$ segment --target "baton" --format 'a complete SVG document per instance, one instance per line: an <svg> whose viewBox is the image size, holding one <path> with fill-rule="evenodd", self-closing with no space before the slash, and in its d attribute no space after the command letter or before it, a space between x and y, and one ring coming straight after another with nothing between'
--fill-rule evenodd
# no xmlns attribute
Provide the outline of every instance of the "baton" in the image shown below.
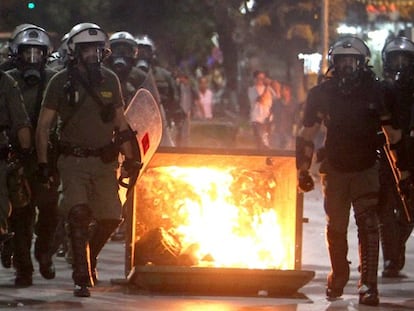
<svg viewBox="0 0 414 311"><path fill-rule="evenodd" d="M408 203L406 197L401 192L399 186L399 174L396 167L394 165L391 156L390 151L387 146L388 145L383 144L383 150L386 156L393 175L395 182L396 187L403 206L404 212L408 223L413 223L413 222L411 214L409 210Z"/></svg>

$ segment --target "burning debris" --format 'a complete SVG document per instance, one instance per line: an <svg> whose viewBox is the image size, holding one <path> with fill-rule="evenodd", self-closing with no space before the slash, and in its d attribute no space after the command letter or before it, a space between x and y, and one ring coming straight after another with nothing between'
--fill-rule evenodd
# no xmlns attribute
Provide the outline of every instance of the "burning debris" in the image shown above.
<svg viewBox="0 0 414 311"><path fill-rule="evenodd" d="M275 197L278 184L273 170L250 170L231 167L224 169L212 167L189 167L163 166L148 169L145 175L145 181L137 187L136 198L139 209L137 213L136 231L137 239L135 246L135 259L138 264L220 267L269 268L286 268L286 250L282 227L277 211L282 208Z"/></svg>

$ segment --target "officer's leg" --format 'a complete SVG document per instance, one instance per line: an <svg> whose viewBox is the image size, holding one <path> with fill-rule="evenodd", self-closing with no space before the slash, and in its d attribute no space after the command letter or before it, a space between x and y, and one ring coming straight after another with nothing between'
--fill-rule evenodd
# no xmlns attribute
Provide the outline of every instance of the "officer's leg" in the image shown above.
<svg viewBox="0 0 414 311"><path fill-rule="evenodd" d="M402 270L405 264L406 243L410 236L413 231L414 226L412 223L408 223L406 219L406 217L404 213L400 208L397 213L398 222L397 223L397 228L399 228L399 233L398 254L397 269Z"/></svg>
<svg viewBox="0 0 414 311"><path fill-rule="evenodd" d="M359 251L360 263L360 269L361 275L359 283L359 292L360 294L359 303L369 305L378 305L379 301L378 297L377 280L377 275L379 251L379 237L377 211L377 193L370 193L355 200L353 204L355 217L358 230Z"/></svg>
<svg viewBox="0 0 414 311"><path fill-rule="evenodd" d="M39 263L39 271L42 276L46 279L53 279L55 276L55 270L52 258L54 252L53 249L53 245L54 239L56 232L58 220L57 203L57 195L55 200L48 202L42 202L38 204L38 221L36 225L36 233L37 237L35 242L35 246L34 253L36 259Z"/></svg>
<svg viewBox="0 0 414 311"><path fill-rule="evenodd" d="M379 198L378 214L379 220L379 228L380 238L383 256L383 268L382 277L394 277L398 276L400 270L398 266L400 249L399 234L400 229L397 220L395 210L398 203L395 199L394 191L396 192L395 184L391 178L394 178L388 174L380 176L381 188Z"/></svg>
<svg viewBox="0 0 414 311"><path fill-rule="evenodd" d="M11 207L9 199L9 194L7 185L6 172L6 166L4 161L0 160L0 240L1 262L4 268L11 268L12 244L12 239L13 233L9 233L9 218L11 211Z"/></svg>
<svg viewBox="0 0 414 311"><path fill-rule="evenodd" d="M33 266L31 258L31 247L33 234L34 218L34 207L30 204L23 207L19 207L13 208L10 219L11 229L15 234L13 238L13 264L16 270L15 285L19 287L26 287L32 285L32 280Z"/></svg>
<svg viewBox="0 0 414 311"><path fill-rule="evenodd" d="M93 232L90 241L90 249L91 269L92 275L94 282L98 281L98 276L96 268L98 255L108 240L120 223L120 219L104 219L98 221L96 227Z"/></svg>
<svg viewBox="0 0 414 311"><path fill-rule="evenodd" d="M68 215L69 237L71 242L73 261L72 265L73 271L72 275L75 285L74 296L81 297L90 297L89 287L93 286L93 280L91 279L89 245L89 225L92 218L90 208L86 205L78 205L71 208Z"/></svg>
<svg viewBox="0 0 414 311"><path fill-rule="evenodd" d="M351 206L350 201L347 197L347 179L333 171L328 174L321 175L325 198L324 205L327 223L326 228L326 239L331 265L331 270L328 276L326 293L328 298L336 298L342 296L343 290L349 279L349 263L347 259L348 248L347 237L347 230L349 222L350 208Z"/></svg>
<svg viewBox="0 0 414 311"><path fill-rule="evenodd" d="M11 207L9 199L9 193L7 179L7 167L5 161L0 159L0 244L5 241L11 239L9 238L13 235L8 233L8 229L9 225L8 221L11 211Z"/></svg>

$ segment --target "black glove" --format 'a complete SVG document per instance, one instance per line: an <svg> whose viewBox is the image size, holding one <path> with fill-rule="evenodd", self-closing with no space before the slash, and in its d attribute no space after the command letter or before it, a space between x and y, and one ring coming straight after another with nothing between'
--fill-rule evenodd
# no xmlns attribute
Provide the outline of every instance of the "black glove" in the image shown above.
<svg viewBox="0 0 414 311"><path fill-rule="evenodd" d="M299 172L298 181L298 187L300 191L304 192L308 192L314 189L314 183L313 179L310 175L308 171L301 171Z"/></svg>
<svg viewBox="0 0 414 311"><path fill-rule="evenodd" d="M134 176L139 174L139 172L143 165L142 163L136 160L132 159L125 159L122 164L122 166L127 173L128 175L128 177Z"/></svg>
<svg viewBox="0 0 414 311"><path fill-rule="evenodd" d="M47 184L51 181L49 179L50 177L50 172L49 167L47 163L38 163L37 176L37 180L42 184Z"/></svg>

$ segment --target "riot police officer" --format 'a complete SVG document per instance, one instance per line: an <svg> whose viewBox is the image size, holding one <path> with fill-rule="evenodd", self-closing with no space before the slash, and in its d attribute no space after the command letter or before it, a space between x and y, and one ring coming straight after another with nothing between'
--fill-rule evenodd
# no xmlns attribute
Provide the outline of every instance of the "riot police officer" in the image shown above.
<svg viewBox="0 0 414 311"><path fill-rule="evenodd" d="M11 76L0 70L0 160L0 244L11 238L13 234L9 232L8 218L11 212L10 197L11 195L8 188L8 174L10 170L8 161L10 154L9 146L10 140L8 133L16 133L18 143L17 148L20 161L30 153L31 141L31 128L30 123L17 82ZM21 165L18 167L12 167L13 170L17 169L20 176L21 172Z"/></svg>
<svg viewBox="0 0 414 311"><path fill-rule="evenodd" d="M57 73L49 82L43 101L36 134L36 142L39 165L39 173L46 185L49 181L47 149L48 133L54 119L58 118L59 145L60 155L57 162L62 188L61 198L59 208L66 217L69 229L69 237L72 249L72 276L75 286L74 295L80 297L90 297L89 287L95 284L97 258L104 245L120 222L121 205L118 193L117 167L119 149L124 155L123 168L124 176L136 177L141 167L137 151L132 148L136 145L135 135L130 129L124 117L124 105L119 80L114 72L102 66L103 59L109 55L107 34L97 25L92 23L80 23L70 30L68 40L68 49L69 61L66 68ZM90 224L94 220L97 227L90 233Z"/></svg>
<svg viewBox="0 0 414 311"><path fill-rule="evenodd" d="M382 277L399 277L403 276L400 272L404 266L405 262L405 245L413 229L413 224L411 219L407 219L406 211L412 214L412 212L404 209L411 209L402 199L396 187L396 173L398 174L390 160L389 150L382 148L381 153L380 181L381 185L379 218L380 222L380 235L383 254L383 266ZM383 48L382 53L384 81L385 87L390 88L394 93L396 99L392 108L395 115L396 127L403 129L403 135L409 136L411 128L412 105L414 98L414 43L410 40L404 37L399 36L386 42Z"/></svg>
<svg viewBox="0 0 414 311"><path fill-rule="evenodd" d="M136 66L138 54L138 44L133 36L129 32L123 31L114 33L110 36L109 41L111 52L111 54L108 58L105 64L117 74L120 80L125 103L127 106L139 88L146 88L157 97L158 91L152 76L147 74L144 70Z"/></svg>
<svg viewBox="0 0 414 311"><path fill-rule="evenodd" d="M351 206L353 207L358 233L360 279L358 285L360 304L371 305L378 305L379 301L377 283L377 272L379 252L378 222L377 211L379 184L378 179L377 148L377 131L382 126L389 139L396 139L390 123L391 115L384 105L382 86L368 66L370 52L363 40L352 36L346 36L337 40L329 50L330 77L310 90L304 112L303 127L297 137L296 148L296 156L298 172L298 187L303 191L313 190L313 180L308 171L311 164L314 145L313 141L322 124L326 125L325 158L320 165L320 173L324 196L324 207L327 221L326 230L327 245L331 263L331 270L327 278L326 296L330 299L342 296L343 290L349 279L350 269L347 257L348 248L347 233Z"/></svg>
<svg viewBox="0 0 414 311"><path fill-rule="evenodd" d="M140 88L144 88L151 92L154 97L159 97L158 90L152 75L147 73L136 65L138 54L138 44L133 36L129 32L124 31L116 32L109 37L109 42L111 51L111 55L106 60L105 64L116 73L120 81L125 105L125 110L136 93ZM120 226L112 236L112 240L124 240L125 236L125 227L126 223L122 222ZM123 216L127 215L127 207L131 205L125 203L123 207Z"/></svg>
<svg viewBox="0 0 414 311"><path fill-rule="evenodd" d="M138 53L137 66L152 75L158 90L159 98L156 98L160 104L163 111L162 112L165 116L163 121L164 125L163 134L161 145L168 146L172 146L176 143L172 141L171 134L172 129L176 123L181 123L186 116L179 103L179 97L178 88L174 77L170 71L156 64L155 43L146 35L140 35L135 38L138 45Z"/></svg>
<svg viewBox="0 0 414 311"><path fill-rule="evenodd" d="M51 279L55 277L55 271L52 261L51 245L57 222L57 185L46 191L38 182L36 178L37 161L35 152L33 152L26 164L25 172L33 199L29 202L23 202L16 198L11 201L13 207L10 219L12 228L15 233L13 240L13 264L16 270L15 286L28 286L32 284L33 265L31 261L31 243L33 235L35 216L35 210L37 206L38 214L36 228L35 257L39 263L39 271L44 278ZM22 92L25 106L31 121L32 128L35 129L46 84L56 72L46 67L46 62L51 50L51 44L48 34L43 28L30 24L26 24L18 27L19 31L14 34L13 39L10 43L11 56L16 67L7 72L17 81Z"/></svg>

